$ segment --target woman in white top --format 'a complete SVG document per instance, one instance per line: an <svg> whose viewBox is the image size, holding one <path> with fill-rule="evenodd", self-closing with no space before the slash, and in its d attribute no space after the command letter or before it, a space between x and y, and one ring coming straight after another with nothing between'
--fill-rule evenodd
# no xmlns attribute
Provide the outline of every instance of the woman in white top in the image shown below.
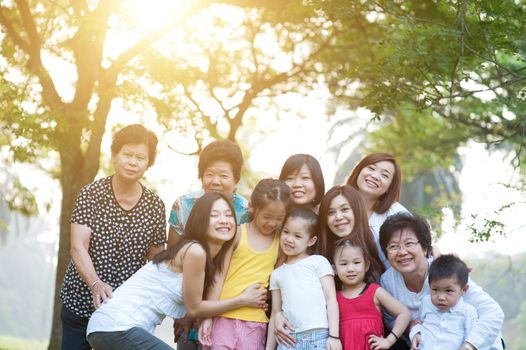
<svg viewBox="0 0 526 350"><path fill-rule="evenodd" d="M380 257L386 269L390 267L390 263L382 251L379 244L379 231L381 226L387 217L399 212L409 212L404 206L397 202L400 198L402 178L401 170L393 155L386 153L373 153L364 157L353 169L346 183L355 188L362 196L365 202L368 218L369 225L376 241Z"/></svg>
<svg viewBox="0 0 526 350"><path fill-rule="evenodd" d="M115 291L110 299L94 312L88 324L87 333L88 342L95 350L118 349L173 349L169 345L163 342L152 334L156 326L161 323L165 316L180 318L188 314L192 317L211 317L242 306L264 307L267 292L254 285L246 289L244 293L237 297L219 301L211 301L203 300L204 290L214 283L214 274L222 268L226 252L232 244L236 231L235 211L225 195L215 192L209 192L197 200L189 216L182 239L178 243L157 255L152 262L140 269L119 287Z"/></svg>

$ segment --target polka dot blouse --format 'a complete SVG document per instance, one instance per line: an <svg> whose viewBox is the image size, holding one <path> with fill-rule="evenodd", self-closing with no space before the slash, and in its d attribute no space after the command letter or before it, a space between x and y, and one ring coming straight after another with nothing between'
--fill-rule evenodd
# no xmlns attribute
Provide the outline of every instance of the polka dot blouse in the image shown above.
<svg viewBox="0 0 526 350"><path fill-rule="evenodd" d="M111 181L112 177L106 177L85 186L80 192L73 210L70 222L87 226L92 230L88 251L98 276L101 280L110 285L115 289L146 263L146 251L152 246L164 244L166 240L166 221L164 204L156 194L141 185L143 192L137 204L130 210L123 209L116 200L112 187ZM90 317L94 310L90 288L86 284L80 276L72 260L68 267L63 283L61 294L64 306L79 317Z"/></svg>

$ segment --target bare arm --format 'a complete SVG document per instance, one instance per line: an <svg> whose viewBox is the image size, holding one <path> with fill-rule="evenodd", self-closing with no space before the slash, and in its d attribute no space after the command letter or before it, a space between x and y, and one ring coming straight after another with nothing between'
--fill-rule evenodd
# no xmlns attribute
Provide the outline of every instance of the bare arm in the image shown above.
<svg viewBox="0 0 526 350"><path fill-rule="evenodd" d="M266 294L264 290L259 289L252 286L248 288L240 295L233 298L218 301L204 300L202 296L203 294L205 274L206 253L200 245L196 244L192 244L187 248L182 261L183 273L183 286L185 298L184 301L189 317L200 318L211 317L242 306L249 306L262 307L265 303Z"/></svg>
<svg viewBox="0 0 526 350"><path fill-rule="evenodd" d="M269 322L267 335L266 350L275 350L277 346L277 341L274 332L275 328L274 321L277 314L282 312L282 302L281 293L279 289L271 291L272 295L272 308L271 317Z"/></svg>
<svg viewBox="0 0 526 350"><path fill-rule="evenodd" d="M77 224L71 224L71 238L70 253L73 261L81 277L88 286L91 289L95 308L100 307L101 303L107 299L112 297L112 287L100 280L95 270L92 259L89 254L89 247L92 230L88 226Z"/></svg>
<svg viewBox="0 0 526 350"><path fill-rule="evenodd" d="M214 284L207 290L206 295L206 300L219 300L226 277L230 263L232 255L236 245L239 238L239 228L238 230L234 242L225 254L223 263L223 267L221 271L216 271L214 278ZM212 345L211 339L212 325L212 318L206 318L201 321L199 328L199 342L204 345L208 346Z"/></svg>
<svg viewBox="0 0 526 350"><path fill-rule="evenodd" d="M179 242L182 238L183 237L179 234L177 232L170 224L169 226L167 244L167 246L168 248L174 245Z"/></svg>
<svg viewBox="0 0 526 350"><path fill-rule="evenodd" d="M374 298L376 303L387 310L392 315L395 317L394 325L390 333L385 337L371 335L368 341L372 350L383 349L389 349L405 331L411 319L410 310L399 301L388 293L386 290L381 287L376 290Z"/></svg>
<svg viewBox="0 0 526 350"><path fill-rule="evenodd" d="M327 311L329 327L329 337L327 342L328 346L327 348L333 350L333 349L340 350L343 348L339 339L339 310L337 301L336 296L336 291L335 287L334 278L332 275L326 275L320 278L320 279L327 306Z"/></svg>

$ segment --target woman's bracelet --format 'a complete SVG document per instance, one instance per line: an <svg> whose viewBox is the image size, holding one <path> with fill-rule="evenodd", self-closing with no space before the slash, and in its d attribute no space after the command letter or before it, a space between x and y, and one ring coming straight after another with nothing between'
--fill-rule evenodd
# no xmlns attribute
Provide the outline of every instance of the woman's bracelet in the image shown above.
<svg viewBox="0 0 526 350"><path fill-rule="evenodd" d="M95 285L99 283L101 281L98 279L96 280L92 283L90 288L93 289Z"/></svg>
<svg viewBox="0 0 526 350"><path fill-rule="evenodd" d="M327 336L334 339L341 339L337 336L334 336L330 334Z"/></svg>
<svg viewBox="0 0 526 350"><path fill-rule="evenodd" d="M397 339L395 340L399 340L399 337L392 331L391 330L389 334L391 334Z"/></svg>

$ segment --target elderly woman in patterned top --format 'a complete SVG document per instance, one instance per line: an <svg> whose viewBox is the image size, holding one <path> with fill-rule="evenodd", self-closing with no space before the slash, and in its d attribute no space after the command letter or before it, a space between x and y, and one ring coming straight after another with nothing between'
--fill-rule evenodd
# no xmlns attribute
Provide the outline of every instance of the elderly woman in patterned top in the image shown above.
<svg viewBox="0 0 526 350"><path fill-rule="evenodd" d="M86 328L90 316L103 302L112 296L112 292L159 252L163 251L166 240L166 221L164 204L157 195L142 185L139 181L147 169L153 164L156 155L157 137L143 126L135 124L125 127L114 134L111 147L114 175L97 180L85 186L79 193L71 218L71 251L72 260L68 267L61 292L63 303L61 314L63 330L62 349L74 350L91 348L86 339Z"/></svg>

